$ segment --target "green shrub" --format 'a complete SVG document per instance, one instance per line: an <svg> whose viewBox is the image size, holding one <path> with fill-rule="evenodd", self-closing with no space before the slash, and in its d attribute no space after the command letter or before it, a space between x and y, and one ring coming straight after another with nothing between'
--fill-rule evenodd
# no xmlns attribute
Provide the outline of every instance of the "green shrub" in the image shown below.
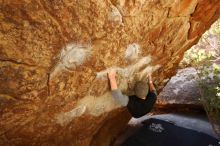
<svg viewBox="0 0 220 146"><path fill-rule="evenodd" d="M220 137L220 18L201 38L197 45L193 46L191 49L186 52L184 57L180 64L181 69L182 68L189 67L189 66L194 67L197 71L198 78L197 79L199 84L202 100L201 100L203 104L208 115L210 121L212 121L213 126Z"/></svg>

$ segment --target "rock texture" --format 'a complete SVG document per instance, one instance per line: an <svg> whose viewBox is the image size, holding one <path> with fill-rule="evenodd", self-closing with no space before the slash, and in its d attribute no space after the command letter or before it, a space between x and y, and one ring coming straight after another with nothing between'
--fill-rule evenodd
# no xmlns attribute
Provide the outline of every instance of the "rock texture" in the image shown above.
<svg viewBox="0 0 220 146"><path fill-rule="evenodd" d="M177 66L185 51L197 42L202 33L219 17L220 0L133 0L105 0L101 1L89 0L55 0L51 1L43 0L0 0L0 107L0 145L62 145L85 146L89 145L100 146L109 145L117 135L125 126L130 117L127 111L115 103L110 94L106 73L109 68L115 68L118 73L119 88L126 92L130 89L135 81L144 78L147 72L154 72L154 77L159 89L163 87L167 78L174 74Z"/></svg>
<svg viewBox="0 0 220 146"><path fill-rule="evenodd" d="M196 79L198 78L196 70L192 67L191 67L183 69L179 69L176 75L172 77L160 93L157 100L156 107L159 108L167 109L172 110L187 110L187 108L198 110L204 110L201 100L201 95L199 90L200 90L198 81Z"/></svg>

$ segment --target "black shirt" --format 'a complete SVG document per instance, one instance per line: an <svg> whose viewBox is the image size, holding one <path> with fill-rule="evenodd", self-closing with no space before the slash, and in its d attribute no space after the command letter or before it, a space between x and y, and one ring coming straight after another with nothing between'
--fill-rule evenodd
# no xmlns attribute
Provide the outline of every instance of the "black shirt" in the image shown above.
<svg viewBox="0 0 220 146"><path fill-rule="evenodd" d="M136 97L138 96L132 95L134 96L129 96L129 100L127 106L128 110L131 114L133 117L138 118L143 116L149 112L150 112L153 107L155 103L157 98L157 94L156 91L153 91L149 92L146 98L147 99L143 99Z"/></svg>

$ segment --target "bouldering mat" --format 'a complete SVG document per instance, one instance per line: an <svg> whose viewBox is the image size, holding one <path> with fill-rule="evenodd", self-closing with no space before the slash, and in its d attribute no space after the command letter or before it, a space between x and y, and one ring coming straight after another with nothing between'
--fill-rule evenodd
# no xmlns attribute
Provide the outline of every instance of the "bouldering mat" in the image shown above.
<svg viewBox="0 0 220 146"><path fill-rule="evenodd" d="M145 121L143 123L144 125L137 132L127 139L125 141L122 145L123 146L220 146L219 140L213 137L203 133L177 126L172 123L162 120L152 118Z"/></svg>

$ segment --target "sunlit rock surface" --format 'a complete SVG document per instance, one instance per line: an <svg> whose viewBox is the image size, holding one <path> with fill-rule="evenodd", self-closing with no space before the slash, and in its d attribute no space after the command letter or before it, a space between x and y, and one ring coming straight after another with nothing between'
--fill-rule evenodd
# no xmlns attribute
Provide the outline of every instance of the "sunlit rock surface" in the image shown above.
<svg viewBox="0 0 220 146"><path fill-rule="evenodd" d="M119 88L128 93L132 89L134 82L145 78L148 72L154 72L153 76L159 89L163 88L166 80L175 73L177 65L182 58L184 52L197 42L202 33L219 17L220 13L219 9L220 5L220 0L138 0L134 1L114 0L95 1L91 0L55 0L51 1L41 0L0 0L0 105L0 145L60 145L85 146L89 145L100 146L109 145L124 127L131 116L113 100L110 93L106 73L109 68L115 68L118 73Z"/></svg>

